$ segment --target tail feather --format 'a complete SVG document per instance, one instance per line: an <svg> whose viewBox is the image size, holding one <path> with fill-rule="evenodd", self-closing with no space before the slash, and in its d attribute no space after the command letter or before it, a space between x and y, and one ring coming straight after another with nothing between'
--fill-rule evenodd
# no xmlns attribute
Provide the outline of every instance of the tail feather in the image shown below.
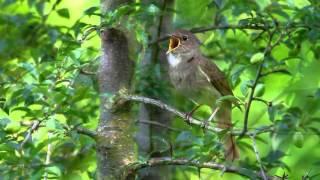
<svg viewBox="0 0 320 180"><path fill-rule="evenodd" d="M217 114L217 124L219 128L226 129L232 129L231 112L232 105L228 102L227 102L223 104ZM225 154L225 158L228 160L232 161L239 158L239 153L238 149L236 145L235 139L231 133L229 131L223 138L222 140L223 142Z"/></svg>

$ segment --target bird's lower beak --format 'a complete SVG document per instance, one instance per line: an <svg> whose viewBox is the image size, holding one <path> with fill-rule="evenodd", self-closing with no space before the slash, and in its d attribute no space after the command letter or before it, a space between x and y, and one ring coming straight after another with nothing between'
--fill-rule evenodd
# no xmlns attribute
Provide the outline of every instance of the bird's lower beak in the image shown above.
<svg viewBox="0 0 320 180"><path fill-rule="evenodd" d="M174 50L178 47L180 46L180 39L178 37L172 36L171 36L169 41L169 45L168 49L166 53L168 54Z"/></svg>

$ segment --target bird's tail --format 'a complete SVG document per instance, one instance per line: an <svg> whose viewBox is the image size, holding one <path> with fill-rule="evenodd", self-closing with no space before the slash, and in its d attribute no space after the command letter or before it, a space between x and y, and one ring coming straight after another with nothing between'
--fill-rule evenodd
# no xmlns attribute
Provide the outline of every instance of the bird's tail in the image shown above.
<svg viewBox="0 0 320 180"><path fill-rule="evenodd" d="M231 114L232 104L229 102L224 102L217 113L216 118L217 116L217 125L218 127L223 129L227 129L231 130L232 128ZM236 144L234 136L232 135L230 131L228 131L224 136L222 140L223 142L225 154L225 158L230 161L232 161L239 158L239 152L237 147Z"/></svg>

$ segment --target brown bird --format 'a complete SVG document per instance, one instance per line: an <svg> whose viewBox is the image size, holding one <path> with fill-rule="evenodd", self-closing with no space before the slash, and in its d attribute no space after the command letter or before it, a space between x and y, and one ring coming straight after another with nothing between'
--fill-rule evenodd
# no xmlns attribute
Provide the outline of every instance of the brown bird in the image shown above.
<svg viewBox="0 0 320 180"><path fill-rule="evenodd" d="M213 63L203 56L200 50L200 42L192 33L186 30L176 30L170 37L169 47L167 53L167 57L169 65L169 73L171 81L175 88L184 95L193 101L199 104L205 104L215 109L214 112L209 119L213 118L213 115L217 121L217 127L224 129L232 129L231 114L232 105L231 102L223 101L219 107L213 107L215 100L220 97L228 95L233 95L232 91L223 73L219 69L216 64ZM239 156L234 138L229 132L223 137L223 141L225 152L225 158L232 161Z"/></svg>

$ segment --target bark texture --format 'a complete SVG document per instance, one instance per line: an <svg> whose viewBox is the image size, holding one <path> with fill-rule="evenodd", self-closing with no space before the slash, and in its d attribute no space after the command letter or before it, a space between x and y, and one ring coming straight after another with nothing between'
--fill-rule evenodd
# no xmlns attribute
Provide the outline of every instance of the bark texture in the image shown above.
<svg viewBox="0 0 320 180"><path fill-rule="evenodd" d="M135 143L133 139L133 135L134 131L133 126L134 121L130 113L130 104L113 105L110 96L116 94L122 89L130 89L130 87L134 66L133 62L129 60L128 43L127 38L121 30L112 28L110 29L104 29L101 34L102 49L102 53L99 71L99 87L101 104L100 107L100 119L97 131L97 160L98 164L97 175L99 180L110 179L125 179L130 172L126 172L125 169L126 165L136 161ZM113 10L123 3L129 2L124 0L102 0L101 3L102 12Z"/></svg>

